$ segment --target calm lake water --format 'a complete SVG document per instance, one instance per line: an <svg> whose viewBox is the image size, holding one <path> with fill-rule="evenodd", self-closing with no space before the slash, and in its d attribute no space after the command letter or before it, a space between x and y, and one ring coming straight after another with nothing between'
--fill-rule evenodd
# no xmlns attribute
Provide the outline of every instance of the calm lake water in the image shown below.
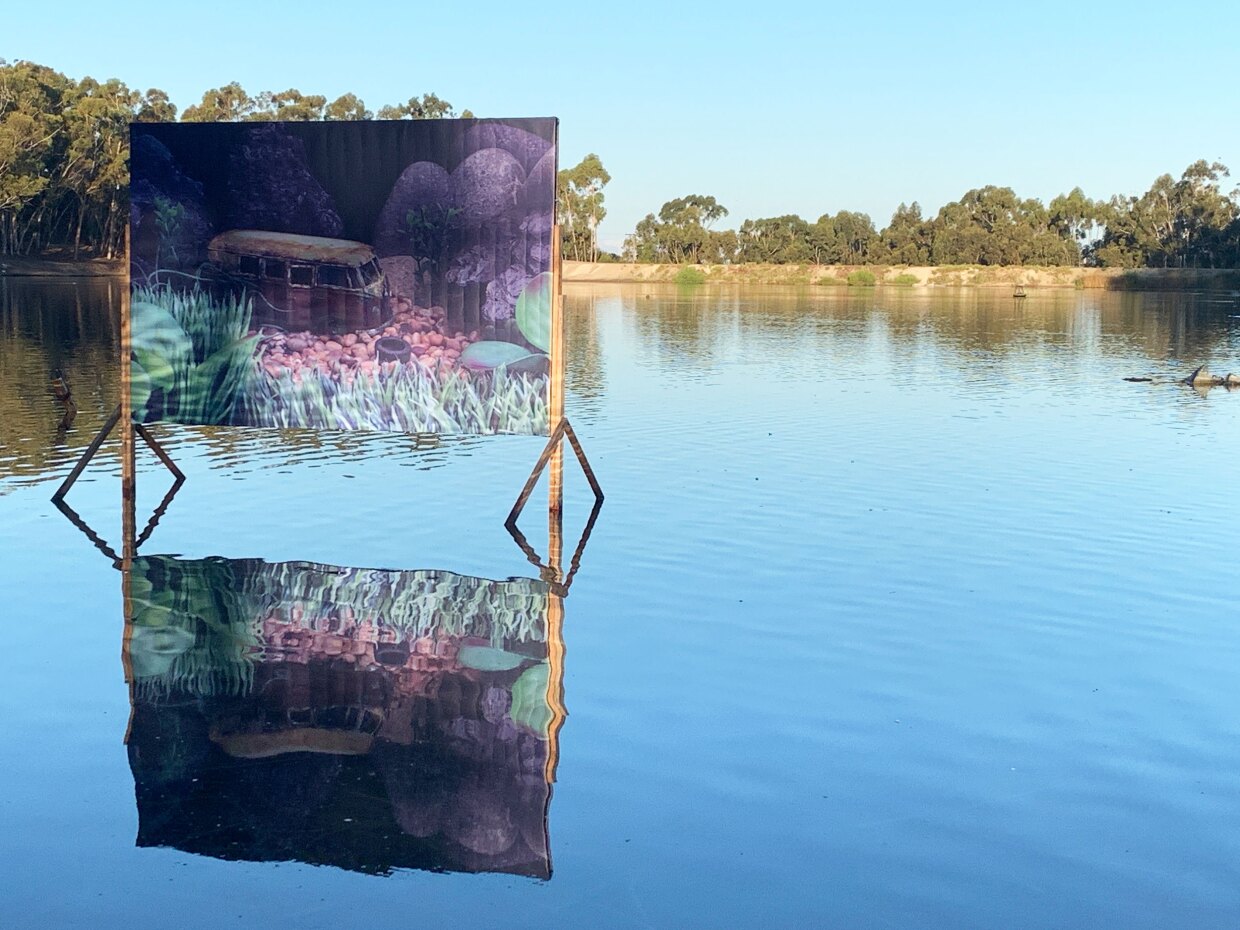
<svg viewBox="0 0 1240 930"><path fill-rule="evenodd" d="M1182 377L1201 362L1240 372L1240 303L1226 295L959 292L569 288L569 412L608 495L563 608L563 722L544 832L487 807L491 831L408 846L420 818L418 768L332 769L331 804L311 791L330 753L293 752L212 769L219 747L166 723L202 713L203 700L134 710L126 680L121 573L47 499L116 400L114 283L0 279L0 600L5 642L0 652L0 926L7 928L409 925L474 927L1233 928L1240 925L1240 633L1235 564L1240 527L1240 393L1124 381L1125 376ZM542 444L535 438L468 439L419 449L411 437L159 429L188 479L141 552L194 562L209 557L450 572L478 580L538 576L501 524ZM118 461L109 450L70 494L70 503L104 541L120 545ZM461 850L518 835L551 871L549 879L466 858ZM469 792L437 795L436 824L477 823L478 787L510 763L486 756ZM589 489L568 468L565 533L570 550L589 513ZM68 431L45 385L52 367L67 372L82 412ZM170 486L162 467L140 454L139 521ZM542 552L548 538L537 495L521 526ZM507 722L485 711L463 721L500 741Z"/></svg>

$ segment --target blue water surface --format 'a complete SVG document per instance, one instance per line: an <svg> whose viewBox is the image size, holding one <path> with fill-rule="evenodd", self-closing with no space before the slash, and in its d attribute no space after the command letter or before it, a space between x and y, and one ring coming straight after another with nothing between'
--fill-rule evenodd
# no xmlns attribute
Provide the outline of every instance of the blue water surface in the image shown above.
<svg viewBox="0 0 1240 930"><path fill-rule="evenodd" d="M1230 928L1240 926L1240 621L1236 608L1240 394L1172 384L1202 362L1240 372L1240 304L1229 296L1035 291L1025 301L991 290L853 291L576 286L568 289L569 413L608 496L565 604L565 707L549 826L552 879L408 870L377 876L300 863L231 861L136 845L135 789L124 742L131 704L122 666L122 575L47 499L115 401L113 291L92 282L7 282L0 322L0 614L5 642L0 651L0 927L453 926L467 927ZM142 552L398 568L434 568L493 578L536 574L501 523L542 446L538 438L470 438L420 450L410 437L165 428L158 433L189 477ZM119 546L119 467L109 450L72 491L70 503L100 535ZM45 385L51 366L68 372L83 411L71 429L57 435L58 410ZM568 467L565 530L570 547L590 510L589 488ZM170 480L157 461L140 456L139 516L158 504ZM548 542L542 489L521 522L536 549Z"/></svg>

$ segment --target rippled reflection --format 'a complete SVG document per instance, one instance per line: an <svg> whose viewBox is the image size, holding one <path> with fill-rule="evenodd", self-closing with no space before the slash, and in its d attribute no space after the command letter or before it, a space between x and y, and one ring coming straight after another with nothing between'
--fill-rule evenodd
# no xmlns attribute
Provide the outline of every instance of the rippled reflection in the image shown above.
<svg viewBox="0 0 1240 930"><path fill-rule="evenodd" d="M240 559L137 557L127 578L129 613L123 654L132 703L128 747L139 812L138 846L168 846L225 859L294 860L378 874L401 868L512 873L547 879L551 874L548 813L562 721L561 598L547 581L519 578L497 581L439 571L390 571Z"/></svg>
<svg viewBox="0 0 1240 930"><path fill-rule="evenodd" d="M1240 318L1240 300L1235 295L1172 292L1032 291L1026 300L1015 301L1005 289L953 288L908 290L717 286L690 288L650 285L571 285L565 307L614 304L624 315L639 356L661 371L674 367L677 377L694 378L723 362L752 359L779 369L807 351L832 357L840 353L888 351L898 359L909 360L933 352L938 363L967 370L988 359L1027 358L1032 348L1069 348L1076 356L1129 354L1137 366L1174 358L1190 360L1218 357L1235 350L1235 320ZM788 355L777 352L781 341Z"/></svg>
<svg viewBox="0 0 1240 930"><path fill-rule="evenodd" d="M609 391L643 380L657 386L713 382L723 371L741 369L758 397L772 382L791 379L806 384L831 380L952 378L973 382L1015 377L1032 381L1079 380L1088 369L1105 367L1116 378L1128 375L1185 376L1202 361L1228 364L1240 351L1240 300L1230 294L1045 290L1016 302L1005 289L968 288L898 289L750 286L677 287L579 284L567 287L565 303L570 407L575 423L596 420ZM108 280L0 279L0 496L21 485L62 479L119 399L119 371L115 363L119 285ZM160 426L157 438L177 460L201 456L210 468L241 474L354 459L396 459L402 467L428 471L475 452L486 438L419 439L415 437L298 430L253 430ZM60 428L64 412L48 388L51 373L63 369L81 412L70 428ZM115 445L102 448L100 461L117 468Z"/></svg>

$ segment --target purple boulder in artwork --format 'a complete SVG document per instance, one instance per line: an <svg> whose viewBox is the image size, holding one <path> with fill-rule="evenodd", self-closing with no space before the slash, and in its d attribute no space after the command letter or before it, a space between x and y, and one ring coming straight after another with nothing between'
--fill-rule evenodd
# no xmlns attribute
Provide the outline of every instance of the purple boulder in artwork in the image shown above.
<svg viewBox="0 0 1240 930"><path fill-rule="evenodd" d="M454 208L458 211L457 218L463 226L476 226L512 215L518 211L520 194L525 182L525 172L516 158L502 149L491 148L481 150L467 157L452 173L452 193Z"/></svg>
<svg viewBox="0 0 1240 930"><path fill-rule="evenodd" d="M466 152L474 152L490 148L495 148L503 150L514 156L524 170L528 172L553 147L549 141L527 130L499 122L481 121L469 129L465 135Z"/></svg>
<svg viewBox="0 0 1240 930"><path fill-rule="evenodd" d="M452 201L450 177L446 169L434 162L421 161L408 165L397 180L379 215L374 234L374 245L378 256L410 255L422 262L434 257L427 254L412 254L416 252L427 253L437 245L429 234L437 223L446 227L452 215Z"/></svg>

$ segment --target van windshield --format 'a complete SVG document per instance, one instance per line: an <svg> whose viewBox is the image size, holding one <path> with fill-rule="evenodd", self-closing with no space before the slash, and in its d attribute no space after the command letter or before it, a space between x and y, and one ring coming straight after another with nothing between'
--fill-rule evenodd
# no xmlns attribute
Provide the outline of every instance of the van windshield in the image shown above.
<svg viewBox="0 0 1240 930"><path fill-rule="evenodd" d="M364 284L368 286L379 282L382 278L382 272L376 260L372 260L364 264L360 269Z"/></svg>

